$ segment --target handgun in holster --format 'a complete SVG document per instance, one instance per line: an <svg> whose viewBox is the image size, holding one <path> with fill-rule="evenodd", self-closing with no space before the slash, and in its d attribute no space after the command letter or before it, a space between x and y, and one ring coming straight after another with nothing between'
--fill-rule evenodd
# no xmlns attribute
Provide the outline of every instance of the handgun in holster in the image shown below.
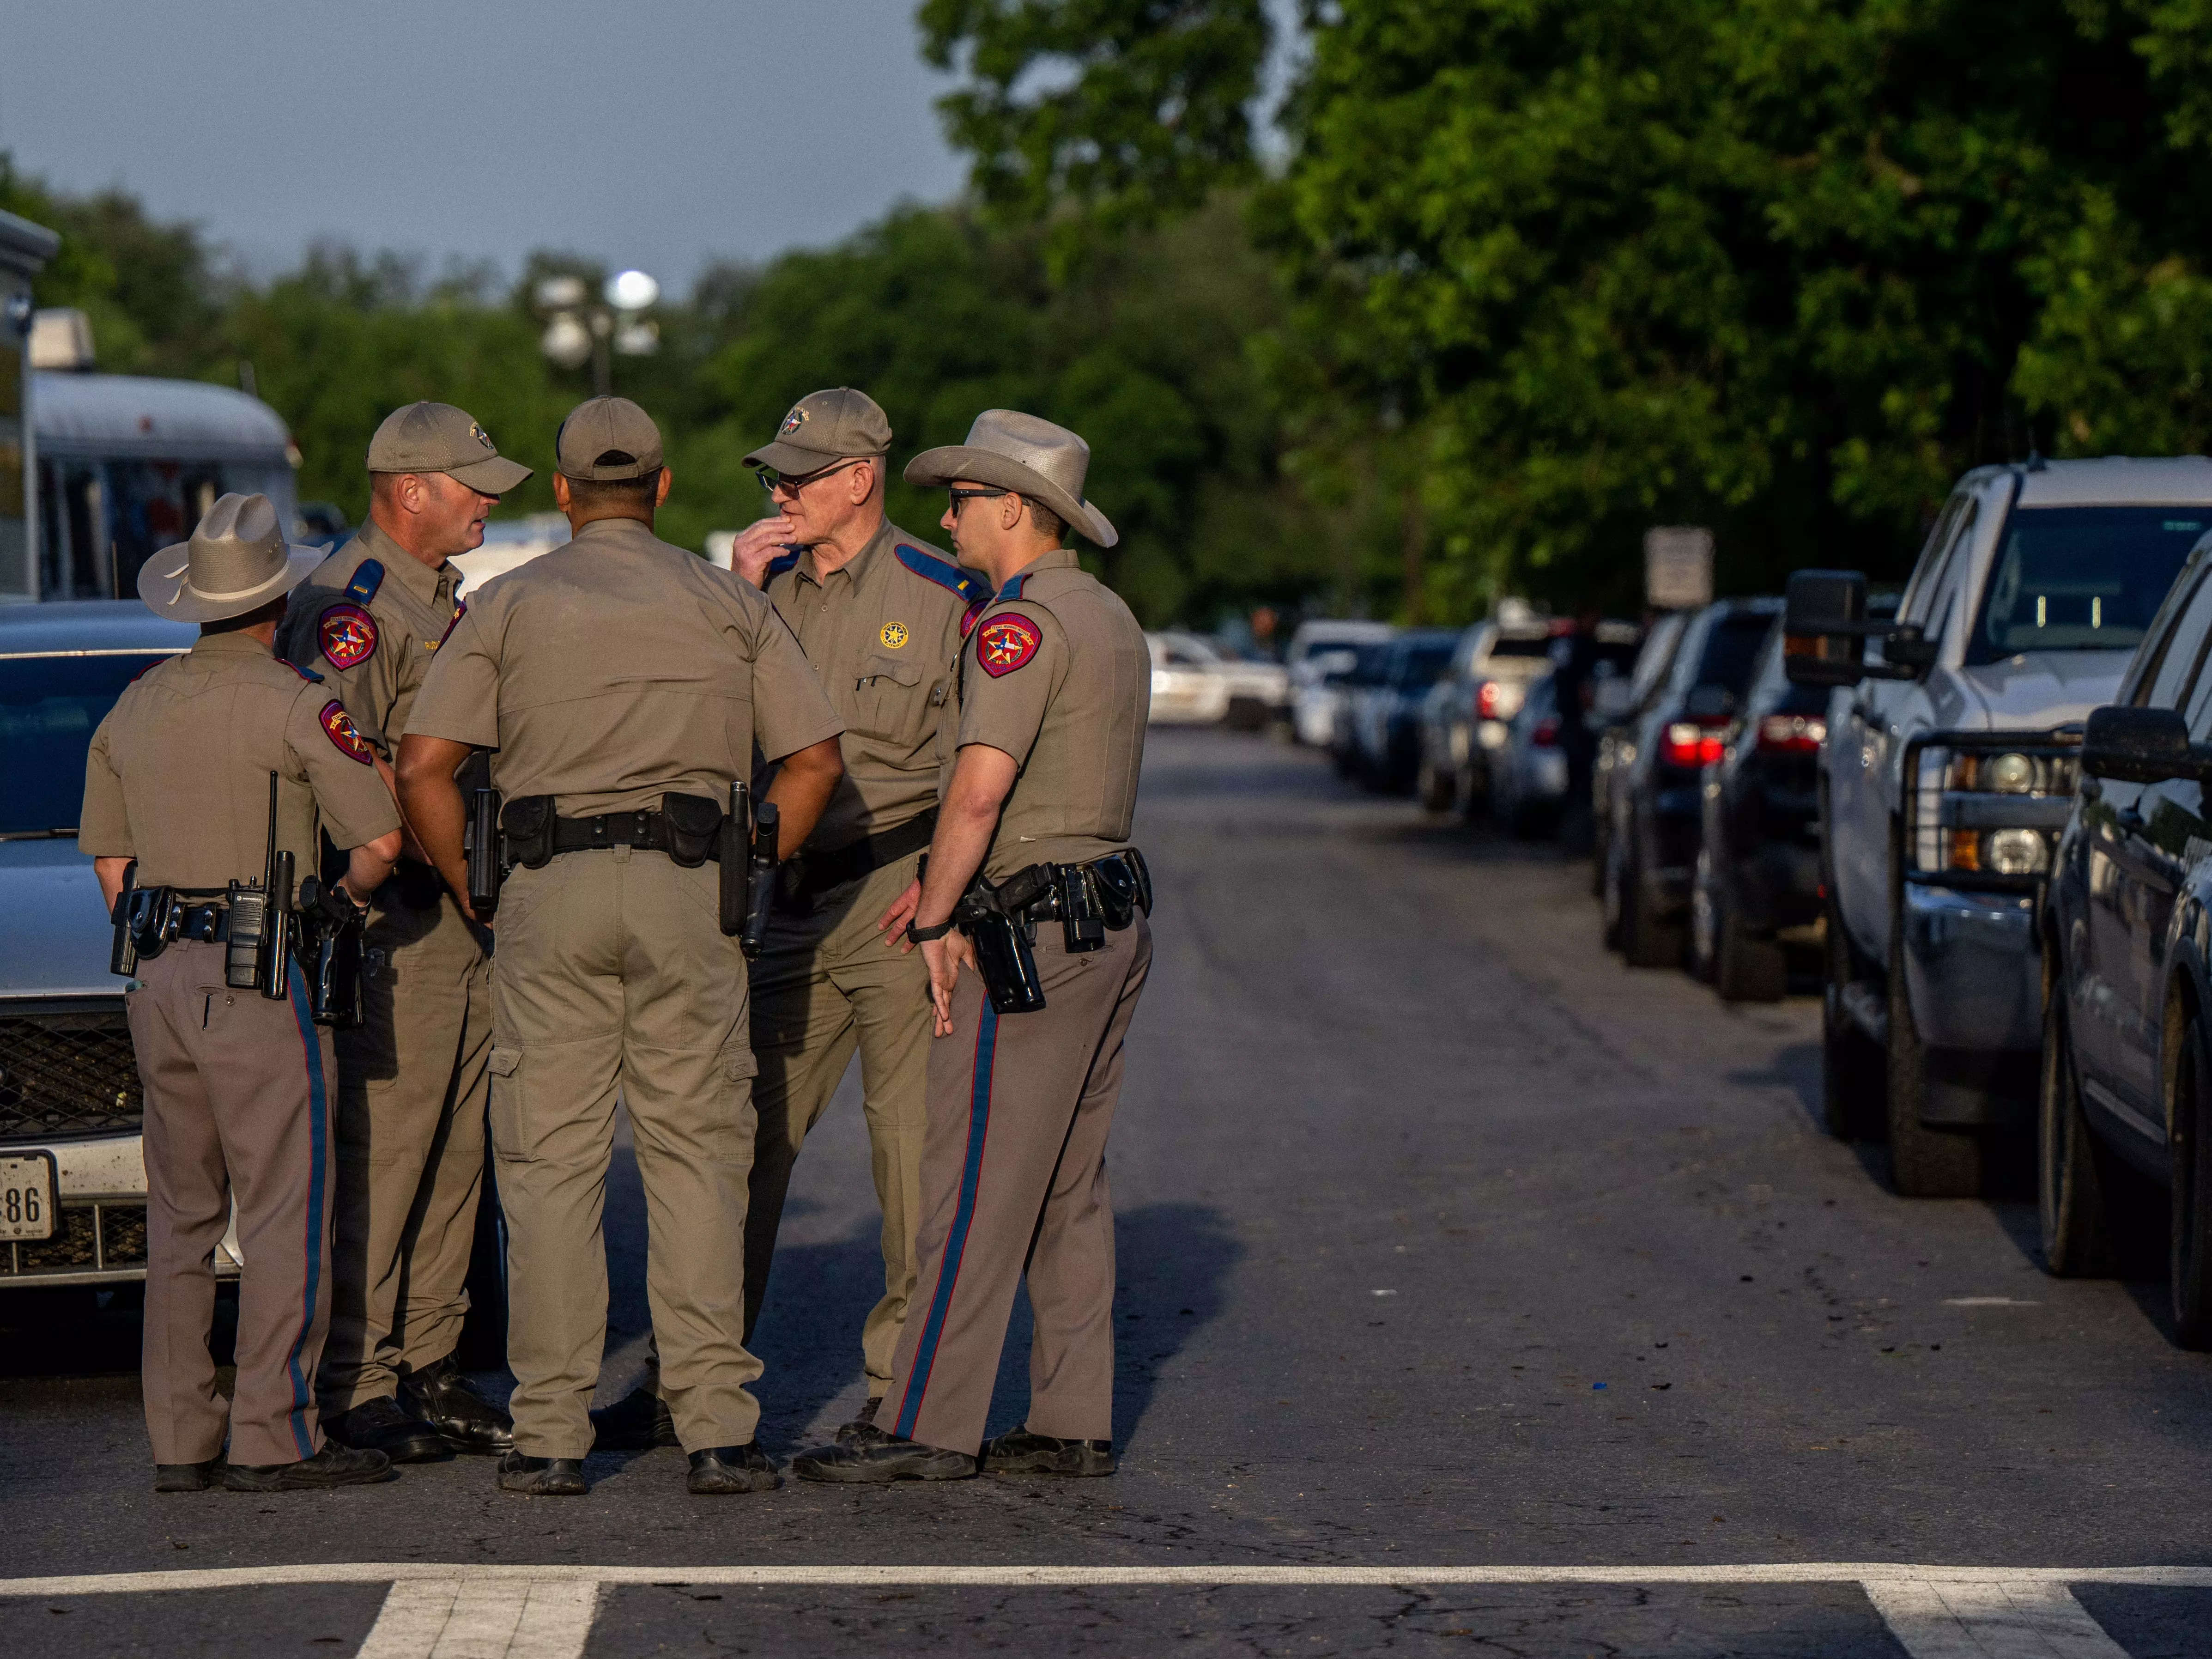
<svg viewBox="0 0 2212 1659"><path fill-rule="evenodd" d="M988 998L995 1012L1001 1016L1042 1010L1046 1004L1027 927L1003 902L999 890L980 871L955 908L952 919L969 939Z"/></svg>
<svg viewBox="0 0 2212 1659"><path fill-rule="evenodd" d="M773 913L780 871L780 810L775 802L763 800L755 808L745 870L748 893L746 918L740 939L741 951L749 958L757 957L764 945L766 933Z"/></svg>
<svg viewBox="0 0 2212 1659"><path fill-rule="evenodd" d="M300 884L298 955L307 987L312 1022L335 1029L358 1028L364 1018L363 984L365 975L363 933L364 914L335 884L322 884L311 876Z"/></svg>
<svg viewBox="0 0 2212 1659"><path fill-rule="evenodd" d="M265 999L280 1001L288 996L294 921L292 912L295 855L278 848L278 774L270 772L267 840L263 878L259 884L228 883L227 896L229 923L226 949L225 984L234 989L258 989Z"/></svg>
<svg viewBox="0 0 2212 1659"><path fill-rule="evenodd" d="M129 977L136 973L141 956L135 941L134 913L142 907L141 896L135 885L137 860L134 859L126 865L120 889L111 914L114 934L111 954L111 973Z"/></svg>

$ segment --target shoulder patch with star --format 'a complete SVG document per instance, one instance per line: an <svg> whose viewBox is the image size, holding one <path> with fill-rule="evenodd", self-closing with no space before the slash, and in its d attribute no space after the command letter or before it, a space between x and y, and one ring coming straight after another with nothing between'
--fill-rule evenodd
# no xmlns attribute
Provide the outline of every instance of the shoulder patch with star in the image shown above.
<svg viewBox="0 0 2212 1659"><path fill-rule="evenodd" d="M319 723L335 747L352 759L363 765L374 764L374 750L355 726L341 702L334 699L326 703L319 712Z"/></svg>
<svg viewBox="0 0 2212 1659"><path fill-rule="evenodd" d="M378 629L371 614L360 605L343 599L325 609L317 623L317 641L322 654L341 672L358 665L374 655L379 641Z"/></svg>
<svg viewBox="0 0 2212 1659"><path fill-rule="evenodd" d="M977 662L994 679L1016 671L1031 660L1042 642L1039 629L1028 618L1017 613L993 617L983 623L977 633Z"/></svg>

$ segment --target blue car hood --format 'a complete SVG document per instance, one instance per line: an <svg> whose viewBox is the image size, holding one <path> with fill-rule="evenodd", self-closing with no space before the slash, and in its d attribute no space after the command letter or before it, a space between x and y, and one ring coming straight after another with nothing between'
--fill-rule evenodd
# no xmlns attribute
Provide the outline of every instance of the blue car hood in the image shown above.
<svg viewBox="0 0 2212 1659"><path fill-rule="evenodd" d="M91 858L78 852L73 840L0 841L0 1000L34 997L119 997L128 982L108 972L112 939Z"/></svg>

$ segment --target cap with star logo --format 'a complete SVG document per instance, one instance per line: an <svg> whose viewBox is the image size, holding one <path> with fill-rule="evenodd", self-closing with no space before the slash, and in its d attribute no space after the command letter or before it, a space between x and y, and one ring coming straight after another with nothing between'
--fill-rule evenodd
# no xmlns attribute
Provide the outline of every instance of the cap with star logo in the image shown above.
<svg viewBox="0 0 2212 1659"><path fill-rule="evenodd" d="M468 487L487 495L504 495L532 476L532 469L500 455L493 441L467 412L452 405L422 400L387 415L373 436L368 453L368 470L373 473L447 473Z"/></svg>
<svg viewBox="0 0 2212 1659"><path fill-rule="evenodd" d="M815 392L799 400L786 415L775 441L742 458L744 465L794 475L808 474L842 459L883 456L890 448L893 432L885 412L867 394L848 386Z"/></svg>

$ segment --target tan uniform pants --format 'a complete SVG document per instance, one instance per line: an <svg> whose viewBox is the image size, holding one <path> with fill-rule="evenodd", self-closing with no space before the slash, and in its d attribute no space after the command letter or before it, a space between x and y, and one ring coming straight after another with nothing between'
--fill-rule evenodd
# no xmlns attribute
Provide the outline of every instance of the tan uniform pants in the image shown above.
<svg viewBox="0 0 2212 1659"><path fill-rule="evenodd" d="M402 902L396 881L378 892L365 943L386 953L386 965L366 984L364 1025L337 1035L338 1152L331 1327L318 1388L323 1411L335 1415L368 1400L395 1395L399 1372L426 1369L454 1352L468 1306L465 1288L482 1184L491 1037L490 963L459 905L441 888L434 904L418 909Z"/></svg>
<svg viewBox="0 0 2212 1659"><path fill-rule="evenodd" d="M125 1006L145 1096L144 1152L148 1188L148 1263L143 1321L143 1378L145 1416L157 1464L202 1463L222 1450L228 1419L229 1461L252 1466L311 1458L323 1444L312 1388L328 1321L329 1213L333 1162L326 1087L335 1063L328 1032L310 1022L305 983L295 967L286 1001L224 987L224 945L179 940L143 965ZM243 1255L234 1397L225 1407L209 1346L216 1290L212 1256L227 1229L234 1200Z"/></svg>
<svg viewBox="0 0 2212 1659"><path fill-rule="evenodd" d="M963 970L953 1000L954 1033L933 1042L930 1054L921 1273L878 1425L887 1432L973 1455L980 1448L1016 1287L1025 1273L1034 1319L1028 1428L1061 1438L1112 1438L1114 1225L1104 1148L1123 1073L1124 1041L1151 963L1150 927L1142 915L1096 951L1067 955L1058 923L1040 925L1034 954L1048 1006L1039 1012L1000 1018L991 1012L976 975Z"/></svg>
<svg viewBox="0 0 2212 1659"><path fill-rule="evenodd" d="M744 1261L747 1333L761 1308L789 1180L804 1139L829 1104L858 1048L872 1176L881 1208L884 1292L864 1323L861 1342L871 1396L883 1394L915 1277L930 1023L927 974L921 955L884 945L875 922L916 876L918 851L830 893L812 915L777 915L751 971L751 1043L760 1067L753 1089L759 1124L750 1186Z"/></svg>
<svg viewBox="0 0 2212 1659"><path fill-rule="evenodd" d="M665 1392L686 1449L743 1444L753 1439L759 1407L748 1390L762 1367L742 1345L744 1226L754 1127L744 963L738 942L718 931L718 866L682 869L661 854L620 848L561 855L540 870L517 869L507 879L496 918L490 1132L508 1231L509 1362L519 1382L510 1402L517 1450L533 1456L581 1458L594 1440L587 1414L605 1346L608 1291L602 1221L617 1094L629 1111L648 1217L647 1292Z"/></svg>

